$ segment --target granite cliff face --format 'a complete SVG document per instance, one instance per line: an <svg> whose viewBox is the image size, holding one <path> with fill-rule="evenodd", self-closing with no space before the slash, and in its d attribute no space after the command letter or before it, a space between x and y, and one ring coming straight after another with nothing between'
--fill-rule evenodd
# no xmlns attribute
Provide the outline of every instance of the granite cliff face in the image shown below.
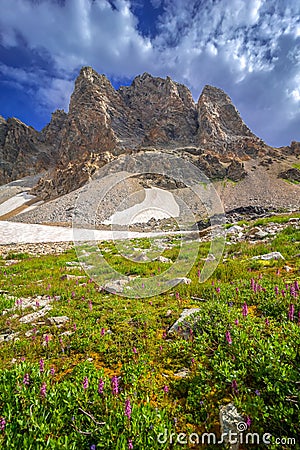
<svg viewBox="0 0 300 450"><path fill-rule="evenodd" d="M48 168L51 163L52 151L50 147L41 140L38 132L15 118L9 118L7 121L0 115L0 185L25 176L34 174Z"/></svg>
<svg viewBox="0 0 300 450"><path fill-rule="evenodd" d="M122 87L116 90L105 76L99 74L89 67L83 67L76 81L74 91L71 97L68 114L60 110L53 113L50 123L39 133L16 119L5 120L0 116L0 184L31 174L48 170L33 191L44 199L50 199L67 193L81 186L87 182L97 168L120 155L145 150L171 151L190 160L204 171L210 178L221 179L225 177L238 181L246 176L244 161L253 158L272 155L275 151L253 134L245 124L228 96L220 89L206 85L196 104L193 99L191 93L187 87L168 78L153 77L146 73L135 78L130 86ZM299 145L295 143L290 147L284 148L282 152L296 154L299 150Z"/></svg>

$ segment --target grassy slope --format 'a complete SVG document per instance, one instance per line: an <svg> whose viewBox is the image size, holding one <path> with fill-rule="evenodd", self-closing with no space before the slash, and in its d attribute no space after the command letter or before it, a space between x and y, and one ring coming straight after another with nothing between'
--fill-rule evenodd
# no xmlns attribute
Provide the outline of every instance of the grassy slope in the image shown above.
<svg viewBox="0 0 300 450"><path fill-rule="evenodd" d="M97 449L128 449L131 438L134 449L188 448L184 445L158 444L156 436L166 428L171 432L199 433L219 430L219 407L230 402L234 403L242 415L251 419L251 431L261 433L269 432L275 436L299 438L299 358L300 328L298 323L299 291L294 296L289 289L299 277L300 232L289 226L269 244L236 244L226 247L227 261L219 265L211 279L203 284L198 283L197 273L208 250L208 243L201 246L197 263L188 276L192 279L191 285L178 286L167 293L147 299L128 299L103 292L89 279L60 279L65 274L85 275L77 269L67 270L65 262L77 259L74 251L55 257L25 258L16 265L0 268L0 289L9 291L15 298L39 295L61 296L52 305L51 316L66 315L71 319L62 329L45 324L37 325L30 337L24 334L33 328L30 324L20 326L17 318L0 317L1 331L14 330L20 332L17 340L0 344L0 415L6 419L6 427L0 434L0 444L2 449L89 449L96 445ZM169 338L165 332L179 316L183 308L201 307L198 322L188 340L180 336ZM126 262L118 256L112 243L105 243L107 258L126 273L138 274L141 265ZM287 261L262 262L250 260L251 256L276 250L282 252ZM169 265L155 262L142 265L144 274L156 273ZM119 395L112 394L111 381L113 376L119 377ZM130 399L132 410L131 421L124 415L126 399ZM2 309L13 305L15 301L0 295ZM189 377L181 379L174 374L184 367L189 369ZM178 249L165 250L164 256L175 259ZM295 305L294 321L289 320L288 313L291 303ZM104 393L97 393L99 379L104 380ZM251 278L261 287L255 293L250 286ZM245 301L248 306L248 315L244 317L241 310ZM46 397L41 396L40 388L46 382ZM227 344L225 332L230 331L232 344ZM39 362L42 358L46 367L41 373ZM87 390L83 386L84 376L89 380ZM287 264L293 269L288 272L281 267ZM25 373L29 375L29 384L24 384ZM206 302L193 300L192 296L203 298ZM68 330L73 333L69 336L59 336ZM46 335L51 338L45 346ZM235 379L237 390L232 387ZM275 285L280 292L276 296Z"/></svg>

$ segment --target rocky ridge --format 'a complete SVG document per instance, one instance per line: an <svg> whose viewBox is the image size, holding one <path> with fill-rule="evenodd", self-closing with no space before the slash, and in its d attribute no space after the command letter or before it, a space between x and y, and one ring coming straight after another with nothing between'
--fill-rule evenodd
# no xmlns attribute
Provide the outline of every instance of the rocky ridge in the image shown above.
<svg viewBox="0 0 300 450"><path fill-rule="evenodd" d="M90 67L83 67L75 83L74 91L71 97L68 113L58 110L52 114L51 122L39 133L16 119L0 119L0 184L28 175L40 173L39 180L30 193L46 201L59 199L85 185L101 167L123 155L130 155L134 158L139 152L167 152L190 161L212 180L226 180L218 189L227 209L258 203L254 199L264 197L266 190L260 180L267 178L267 194L272 197L273 185L279 177L298 182L298 170L295 166L300 154L300 143L292 142L290 146L277 149L268 146L247 127L228 95L222 89L206 85L196 103L187 87L174 81L169 76L165 79L145 73L136 77L131 85L115 89L105 75L100 75ZM169 189L179 189L184 187L160 175L139 177L140 185L144 187L156 186ZM294 204L295 186L290 186L286 181L278 180L283 192L276 200L279 206ZM238 184L241 189L228 185L228 180ZM254 167L258 177L253 173Z"/></svg>

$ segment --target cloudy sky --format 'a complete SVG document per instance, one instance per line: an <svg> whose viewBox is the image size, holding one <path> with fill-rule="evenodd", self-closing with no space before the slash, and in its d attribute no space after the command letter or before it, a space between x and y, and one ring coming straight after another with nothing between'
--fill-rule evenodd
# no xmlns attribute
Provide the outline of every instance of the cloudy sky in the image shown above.
<svg viewBox="0 0 300 450"><path fill-rule="evenodd" d="M0 0L0 114L6 117L15 116L40 130L50 119L51 112L58 108L67 109L75 78L83 65L91 65L97 72L107 74L115 87L130 83L135 76L144 72L163 77L168 76L189 86L196 102L204 85L209 84L222 88L229 94L248 126L269 144L275 146L288 145L291 140L300 140L300 0L50 0Z"/></svg>

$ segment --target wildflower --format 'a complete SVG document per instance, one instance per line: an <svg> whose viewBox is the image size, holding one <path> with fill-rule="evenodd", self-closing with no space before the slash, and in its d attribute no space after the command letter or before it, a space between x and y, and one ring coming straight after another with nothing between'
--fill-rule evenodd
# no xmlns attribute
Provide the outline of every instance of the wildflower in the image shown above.
<svg viewBox="0 0 300 450"><path fill-rule="evenodd" d="M50 373L53 377L55 373L55 368L53 367L51 367L50 372Z"/></svg>
<svg viewBox="0 0 300 450"><path fill-rule="evenodd" d="M77 326L75 322L73 326L74 331L78 330L77 329Z"/></svg>
<svg viewBox="0 0 300 450"><path fill-rule="evenodd" d="M88 306L90 310L91 312L93 308L91 300L89 300L88 305Z"/></svg>
<svg viewBox="0 0 300 450"><path fill-rule="evenodd" d="M39 364L39 369L41 373L44 372L44 360L42 359L40 359Z"/></svg>
<svg viewBox="0 0 300 450"><path fill-rule="evenodd" d="M161 351L162 351L163 348L161 344L159 347L160 352Z"/></svg>
<svg viewBox="0 0 300 450"><path fill-rule="evenodd" d="M141 286L144 290L145 287L145 284L143 282Z"/></svg>
<svg viewBox="0 0 300 450"><path fill-rule="evenodd" d="M198 269L197 274L198 278L200 278L201 273L200 269Z"/></svg>
<svg viewBox="0 0 300 450"><path fill-rule="evenodd" d="M83 388L85 391L88 387L88 379L85 375L83 382Z"/></svg>
<svg viewBox="0 0 300 450"><path fill-rule="evenodd" d="M90 450L96 450L96 446L97 445L93 444L90 446Z"/></svg>
<svg viewBox="0 0 300 450"><path fill-rule="evenodd" d="M236 381L235 378L232 382L232 388L235 394L238 394L238 386Z"/></svg>
<svg viewBox="0 0 300 450"><path fill-rule="evenodd" d="M276 274L278 277L280 274L280 269L277 269Z"/></svg>
<svg viewBox="0 0 300 450"><path fill-rule="evenodd" d="M239 288L237 286L235 290L238 295L239 292Z"/></svg>
<svg viewBox="0 0 300 450"><path fill-rule="evenodd" d="M255 394L258 396L260 396L260 391L259 390L255 390Z"/></svg>
<svg viewBox="0 0 300 450"><path fill-rule="evenodd" d="M169 391L169 389L167 385L166 384L163 388L163 391L166 393L170 392Z"/></svg>
<svg viewBox="0 0 300 450"><path fill-rule="evenodd" d="M231 336L229 331L226 331L226 335L225 333L226 339L228 343L229 344L230 344L231 346L232 342Z"/></svg>
<svg viewBox="0 0 300 450"><path fill-rule="evenodd" d="M246 424L249 429L250 426L252 421L251 420L249 416L247 416L246 420Z"/></svg>
<svg viewBox="0 0 300 450"><path fill-rule="evenodd" d="M3 431L4 430L6 425L6 421L4 417L0 417L0 431Z"/></svg>
<svg viewBox="0 0 300 450"><path fill-rule="evenodd" d="M40 394L43 398L46 397L46 383L44 383L46 382L42 383L42 385L40 389Z"/></svg>
<svg viewBox="0 0 300 450"><path fill-rule="evenodd" d="M125 404L125 414L127 417L129 421L131 418L131 411L132 413L130 401L129 399L126 399Z"/></svg>
<svg viewBox="0 0 300 450"><path fill-rule="evenodd" d="M289 308L288 315L289 320L293 321L294 319L294 305L292 304L291 303Z"/></svg>
<svg viewBox="0 0 300 450"><path fill-rule="evenodd" d="M119 391L118 378L115 376L113 376L111 381L112 391L113 395L118 395Z"/></svg>
<svg viewBox="0 0 300 450"><path fill-rule="evenodd" d="M180 295L177 291L175 295L177 301L178 300L180 299Z"/></svg>
<svg viewBox="0 0 300 450"><path fill-rule="evenodd" d="M71 296L73 299L75 297L75 293L76 292L72 291Z"/></svg>
<svg viewBox="0 0 300 450"><path fill-rule="evenodd" d="M129 439L128 442L128 450L133 450L133 444L131 439Z"/></svg>
<svg viewBox="0 0 300 450"><path fill-rule="evenodd" d="M23 355L21 358L22 363L23 362L25 361L25 357Z"/></svg>
<svg viewBox="0 0 300 450"><path fill-rule="evenodd" d="M98 392L99 394L103 394L104 386L104 382L102 378L99 379L98 388Z"/></svg>
<svg viewBox="0 0 300 450"><path fill-rule="evenodd" d="M286 293L284 289L281 291L282 296L285 297Z"/></svg>
<svg viewBox="0 0 300 450"><path fill-rule="evenodd" d="M217 287L216 290L216 291L219 295L221 289L219 288L221 287Z"/></svg>
<svg viewBox="0 0 300 450"><path fill-rule="evenodd" d="M28 373L27 372L24 376L23 381L23 383L25 386L30 384L30 378Z"/></svg>
<svg viewBox="0 0 300 450"><path fill-rule="evenodd" d="M151 301L149 301L150 306L154 305L153 304L153 302Z"/></svg>
<svg viewBox="0 0 300 450"><path fill-rule="evenodd" d="M290 292L291 296L296 297L297 296L296 291L293 285L290 287Z"/></svg>
<svg viewBox="0 0 300 450"><path fill-rule="evenodd" d="M294 285L295 290L298 291L300 290L299 288L299 284L297 280L295 280Z"/></svg>
<svg viewBox="0 0 300 450"><path fill-rule="evenodd" d="M162 335L162 337L164 340L167 336L165 330Z"/></svg>
<svg viewBox="0 0 300 450"><path fill-rule="evenodd" d="M275 289L275 294L278 295L279 294L279 290L278 286L275 286L274 291Z"/></svg>
<svg viewBox="0 0 300 450"><path fill-rule="evenodd" d="M237 319L235 319L235 325L238 325L239 324L239 320Z"/></svg>
<svg viewBox="0 0 300 450"><path fill-rule="evenodd" d="M194 365L195 361L195 359L193 357L191 360L191 364Z"/></svg>
<svg viewBox="0 0 300 450"><path fill-rule="evenodd" d="M133 353L135 354L139 353L138 352L136 348L137 347L133 347Z"/></svg>
<svg viewBox="0 0 300 450"><path fill-rule="evenodd" d="M246 302L244 302L242 309L242 314L245 318L248 314L248 307Z"/></svg>
<svg viewBox="0 0 300 450"><path fill-rule="evenodd" d="M45 342L47 346L49 342L49 339L50 341L49 335L46 334L45 337Z"/></svg>
<svg viewBox="0 0 300 450"><path fill-rule="evenodd" d="M270 323L267 317L265 320L266 327L267 325L268 327Z"/></svg>

